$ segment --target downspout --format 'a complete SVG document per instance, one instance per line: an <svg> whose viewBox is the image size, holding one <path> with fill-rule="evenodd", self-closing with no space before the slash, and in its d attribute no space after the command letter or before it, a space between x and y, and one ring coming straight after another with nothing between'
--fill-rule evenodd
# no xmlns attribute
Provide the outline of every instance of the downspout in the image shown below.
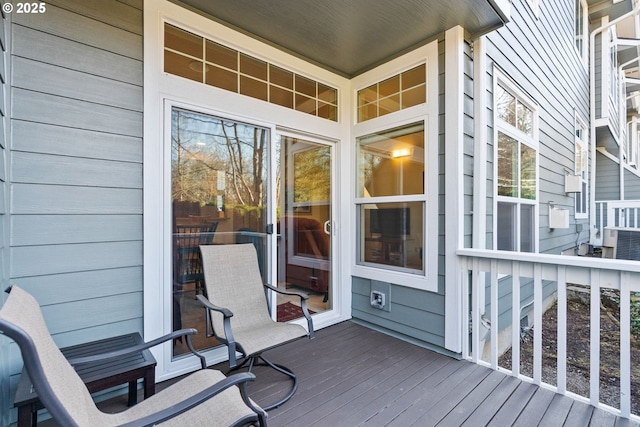
<svg viewBox="0 0 640 427"><path fill-rule="evenodd" d="M589 56L590 102L590 156L591 158L589 183L590 199L590 220L590 240L594 241L591 237L595 234L595 211L596 207L595 198L596 158L595 111L596 107L595 102L595 41L596 35L600 34L627 18L640 13L640 1L636 1L633 10L597 28L591 32L589 40Z"/></svg>

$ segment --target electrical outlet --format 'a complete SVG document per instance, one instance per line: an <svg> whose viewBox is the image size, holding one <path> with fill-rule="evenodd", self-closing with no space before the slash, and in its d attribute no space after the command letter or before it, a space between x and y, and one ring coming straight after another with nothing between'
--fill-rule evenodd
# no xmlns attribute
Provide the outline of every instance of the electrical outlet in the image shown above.
<svg viewBox="0 0 640 427"><path fill-rule="evenodd" d="M385 305L385 295L383 292L377 291L371 291L371 295L370 302L372 307L380 309L384 309Z"/></svg>

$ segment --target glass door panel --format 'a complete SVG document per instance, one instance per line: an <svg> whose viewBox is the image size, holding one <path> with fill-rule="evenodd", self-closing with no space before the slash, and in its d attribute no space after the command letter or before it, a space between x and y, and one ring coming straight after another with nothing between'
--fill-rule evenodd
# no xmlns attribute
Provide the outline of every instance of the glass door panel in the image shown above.
<svg viewBox="0 0 640 427"><path fill-rule="evenodd" d="M173 107L171 113L171 187L172 209L172 264L173 330L184 328L196 328L199 332L193 339L195 347L200 350L213 347L219 344L214 338L206 338L203 309L194 295L206 293L198 245L249 243L255 244L263 280L267 283L269 274L267 232L268 177L267 170L270 146L270 129L224 119L210 115ZM173 346L173 357L189 353L185 342L176 341Z"/></svg>
<svg viewBox="0 0 640 427"><path fill-rule="evenodd" d="M332 305L331 276L332 152L330 145L307 141L294 137L278 135L276 144L279 186L278 197L278 286L291 290L303 291L309 295L308 308L315 313L331 309ZM278 294L277 299L277 321L287 321L302 317L299 302L292 298Z"/></svg>

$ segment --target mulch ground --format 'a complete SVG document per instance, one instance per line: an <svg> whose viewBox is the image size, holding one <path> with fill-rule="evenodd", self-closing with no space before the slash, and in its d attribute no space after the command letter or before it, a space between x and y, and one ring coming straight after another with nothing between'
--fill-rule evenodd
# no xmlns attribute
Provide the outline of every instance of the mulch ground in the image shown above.
<svg viewBox="0 0 640 427"><path fill-rule="evenodd" d="M590 367L590 305L588 292L569 290L567 301L567 390L586 397L590 395L589 377ZM620 397L620 343L619 308L615 299L605 295L601 299L600 333L601 337L600 358L600 402L619 409ZM557 307L555 303L543 316L542 326L543 344L543 357L542 380L549 384L556 385L557 377ZM640 361L640 347L637 337L631 336L631 409L633 414L640 414L640 364L634 362ZM531 333L523 334L521 342L520 370L522 374L532 377L533 347L533 334ZM511 370L511 349L499 358L499 365Z"/></svg>

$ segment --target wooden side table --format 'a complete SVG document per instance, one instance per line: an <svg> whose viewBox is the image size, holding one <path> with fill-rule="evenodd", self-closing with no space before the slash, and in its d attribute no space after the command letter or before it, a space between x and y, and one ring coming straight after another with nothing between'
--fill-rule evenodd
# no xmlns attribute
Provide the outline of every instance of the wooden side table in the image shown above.
<svg viewBox="0 0 640 427"><path fill-rule="evenodd" d="M122 357L105 361L83 364L76 367L77 372L91 393L128 383L128 403L130 407L137 403L137 379L143 379L144 399L149 397L155 393L155 374L156 360L148 349ZM37 411L43 407L28 375L23 369L17 388L13 406L18 408L18 427L24 427L37 426ZM142 343L142 338L139 333L133 333L82 344L61 349L62 353L69 359L94 355L127 348Z"/></svg>

